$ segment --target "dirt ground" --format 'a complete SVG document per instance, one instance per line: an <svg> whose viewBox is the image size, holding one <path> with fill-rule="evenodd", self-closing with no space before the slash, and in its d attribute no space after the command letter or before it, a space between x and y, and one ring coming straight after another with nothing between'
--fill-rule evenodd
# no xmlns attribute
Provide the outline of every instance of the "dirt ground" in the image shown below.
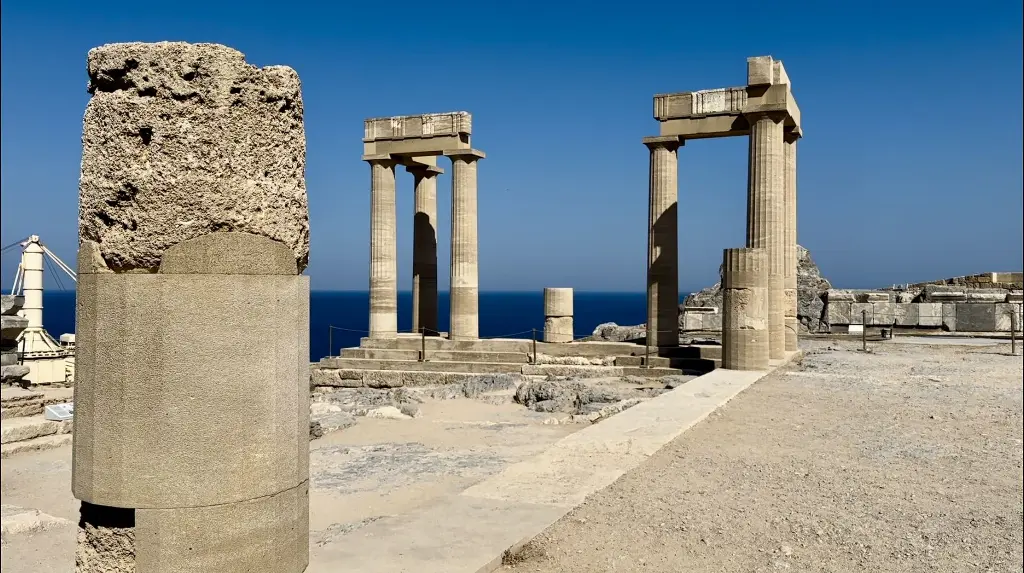
<svg viewBox="0 0 1024 573"><path fill-rule="evenodd" d="M1022 493L1022 358L1007 356L1008 345L983 347L875 344L871 353L857 352L858 342L806 341L807 354L801 365L776 373L753 386L605 490L598 492L513 556L505 570L541 573L768 571L889 572L1022 571Z"/></svg>

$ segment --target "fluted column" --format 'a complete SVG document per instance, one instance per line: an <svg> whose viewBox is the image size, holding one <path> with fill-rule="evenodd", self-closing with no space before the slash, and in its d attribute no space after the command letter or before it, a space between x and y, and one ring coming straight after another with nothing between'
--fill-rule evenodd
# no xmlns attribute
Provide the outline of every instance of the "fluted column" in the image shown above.
<svg viewBox="0 0 1024 573"><path fill-rule="evenodd" d="M371 167L371 222L370 263L370 303L369 334L370 338L397 338L397 278L396 195L395 162L387 155L364 156Z"/></svg>
<svg viewBox="0 0 1024 573"><path fill-rule="evenodd" d="M768 368L769 353L767 295L767 259L765 250L758 248L724 249L722 288L723 299L722 354L722 368L738 370L764 370Z"/></svg>
<svg viewBox="0 0 1024 573"><path fill-rule="evenodd" d="M477 177L477 161L485 156L477 150L460 150L456 152L446 152L452 159L451 240L450 294L450 313L449 340L471 340L479 338L478 273Z"/></svg>
<svg viewBox="0 0 1024 573"><path fill-rule="evenodd" d="M750 122L747 229L746 247L751 248L762 248L766 250L768 269L768 306L769 350L771 359L782 359L785 355L784 282L784 198L785 194L783 124L784 115L775 113L761 113L748 116Z"/></svg>
<svg viewBox="0 0 1024 573"><path fill-rule="evenodd" d="M651 346L662 347L679 346L678 323L678 159L677 150L682 144L677 137L647 137L643 141L650 151L648 259L647 288L647 320L648 342Z"/></svg>
<svg viewBox="0 0 1024 573"><path fill-rule="evenodd" d="M785 133L783 147L785 180L784 199L784 299L785 345L786 351L796 351L798 346L798 296L797 273L797 200L796 177L796 145L798 138L795 134Z"/></svg>
<svg viewBox="0 0 1024 573"><path fill-rule="evenodd" d="M437 169L424 166L407 169L413 174L415 183L415 204L413 246L412 327L413 332L425 331L429 335L436 335L438 331L437 243Z"/></svg>

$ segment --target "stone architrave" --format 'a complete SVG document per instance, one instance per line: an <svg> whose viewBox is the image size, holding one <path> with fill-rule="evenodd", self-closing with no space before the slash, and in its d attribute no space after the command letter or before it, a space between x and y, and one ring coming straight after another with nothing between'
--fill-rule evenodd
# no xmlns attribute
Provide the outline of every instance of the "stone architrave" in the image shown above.
<svg viewBox="0 0 1024 573"><path fill-rule="evenodd" d="M738 370L766 370L769 365L769 341L767 296L768 266L766 250L758 248L726 249L723 256L722 368Z"/></svg>
<svg viewBox="0 0 1024 573"><path fill-rule="evenodd" d="M72 491L82 502L75 567L80 573L192 571L298 573L308 564L309 282L301 273L308 259L308 212L304 180L305 142L298 74L286 67L254 68L235 50L215 44L107 44L88 53L91 98L85 114L80 189L80 245L78 263L76 383Z"/></svg>
<svg viewBox="0 0 1024 573"><path fill-rule="evenodd" d="M572 342L574 338L573 327L573 288L544 288L544 309L545 319L544 342L561 343Z"/></svg>
<svg viewBox="0 0 1024 573"><path fill-rule="evenodd" d="M748 195L747 248L765 248L768 267L768 309L770 358L779 360L785 356L784 238L785 230L784 218L785 172L783 129L784 115L773 112L753 114L747 118L750 123Z"/></svg>
<svg viewBox="0 0 1024 573"><path fill-rule="evenodd" d="M643 140L650 152L648 250L647 295L647 315L648 345L655 347L673 347L679 345L678 246L678 148L682 145L678 137L650 137Z"/></svg>

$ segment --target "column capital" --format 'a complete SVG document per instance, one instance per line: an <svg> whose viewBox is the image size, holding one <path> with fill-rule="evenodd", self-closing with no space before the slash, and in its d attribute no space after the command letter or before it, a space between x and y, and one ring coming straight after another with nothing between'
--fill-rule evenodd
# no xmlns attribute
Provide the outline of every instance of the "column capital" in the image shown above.
<svg viewBox="0 0 1024 573"><path fill-rule="evenodd" d="M486 154L480 150L474 149L453 149L451 150L444 150L441 154L448 157L453 160L457 158L468 162L486 158Z"/></svg>
<svg viewBox="0 0 1024 573"><path fill-rule="evenodd" d="M401 162L406 169L407 172L412 173L416 178L427 177L433 177L444 173L443 169L437 166L417 161L414 159L406 159Z"/></svg>
<svg viewBox="0 0 1024 573"><path fill-rule="evenodd" d="M656 148L663 147L670 148L672 151L682 146L686 143L678 136L651 136L642 138L643 144L652 150Z"/></svg>
<svg viewBox="0 0 1024 573"><path fill-rule="evenodd" d="M394 158L389 154L368 154L362 156L362 160L371 164L377 163L384 164L390 163L390 164L394 165L398 163L398 160Z"/></svg>
<svg viewBox="0 0 1024 573"><path fill-rule="evenodd" d="M798 125L793 127L786 127L784 130L784 141L787 143L794 143L802 138L802 130Z"/></svg>
<svg viewBox="0 0 1024 573"><path fill-rule="evenodd" d="M777 123L784 123L789 115L786 111L770 109L766 110L745 111L743 114L744 118L750 123L766 117Z"/></svg>

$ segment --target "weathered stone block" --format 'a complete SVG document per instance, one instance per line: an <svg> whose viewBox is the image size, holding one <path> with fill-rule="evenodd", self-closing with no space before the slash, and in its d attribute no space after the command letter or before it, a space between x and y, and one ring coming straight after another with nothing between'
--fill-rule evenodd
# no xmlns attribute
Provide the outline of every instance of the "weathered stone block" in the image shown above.
<svg viewBox="0 0 1024 573"><path fill-rule="evenodd" d="M873 324L873 307L872 303L856 302L858 303L851 303L851 309L850 324Z"/></svg>
<svg viewBox="0 0 1024 573"><path fill-rule="evenodd" d="M1010 332L1011 328L1014 324L1014 316L1018 311L1020 305L1009 303L999 303L994 305L994 316L995 324L994 331L999 332ZM1015 328L1019 330L1019 326Z"/></svg>
<svg viewBox="0 0 1024 573"><path fill-rule="evenodd" d="M917 303L892 303L894 312L895 323L899 326L919 326L919 308Z"/></svg>
<svg viewBox="0 0 1024 573"><path fill-rule="evenodd" d="M953 302L966 300L966 294L964 289L960 288L955 288L943 285L925 285L924 290L924 299L928 302Z"/></svg>
<svg viewBox="0 0 1024 573"><path fill-rule="evenodd" d="M1024 291L1020 290L1013 290L1008 293L1006 298L1006 302L1011 303L1015 303L1019 304L1024 302Z"/></svg>
<svg viewBox="0 0 1024 573"><path fill-rule="evenodd" d="M895 317L895 303L885 302L877 302L871 303L872 307L872 319L868 324L890 326L894 323Z"/></svg>
<svg viewBox="0 0 1024 573"><path fill-rule="evenodd" d="M747 75L747 85L752 86L773 85L776 73L773 58L770 56L758 56L756 57L747 57L747 64L748 68Z"/></svg>
<svg viewBox="0 0 1024 573"><path fill-rule="evenodd" d="M573 316L558 317L554 316L545 317L544 342L561 343L571 342L574 338L573 327Z"/></svg>
<svg viewBox="0 0 1024 573"><path fill-rule="evenodd" d="M98 243L106 265L115 270L156 269L166 248L217 230L245 231L280 241L290 248L300 272L308 261L309 226L304 174L305 144L299 76L290 68L281 66L257 68L246 63L242 53L222 45L162 42L110 44L89 51L88 62L90 100L84 118L79 221L81 239Z"/></svg>
<svg viewBox="0 0 1024 573"><path fill-rule="evenodd" d="M918 326L927 327L938 327L942 325L942 303L913 303L917 305L919 318Z"/></svg>
<svg viewBox="0 0 1024 573"><path fill-rule="evenodd" d="M703 330L710 331L719 331L722 329L723 321L722 314L714 313L704 314L703 321Z"/></svg>
<svg viewBox="0 0 1024 573"><path fill-rule="evenodd" d="M828 319L830 325L847 325L852 323L852 302L833 302L830 297L828 304Z"/></svg>
<svg viewBox="0 0 1024 573"><path fill-rule="evenodd" d="M472 121L471 114L465 111L373 118L364 120L364 141L389 140L411 138L428 138L442 136L451 136L472 133Z"/></svg>
<svg viewBox="0 0 1024 573"><path fill-rule="evenodd" d="M573 288L554 288L550 287L544 289L544 313L545 317L573 317Z"/></svg>
<svg viewBox="0 0 1024 573"><path fill-rule="evenodd" d="M858 294L858 301L868 303L881 303L890 302L892 297L891 297L890 293L884 292L864 292Z"/></svg>
<svg viewBox="0 0 1024 573"><path fill-rule="evenodd" d="M829 289L826 294L827 299L831 305L832 302L858 302L857 299L856 293L851 291L836 289Z"/></svg>
<svg viewBox="0 0 1024 573"><path fill-rule="evenodd" d="M965 291L965 297L968 302L997 303L1005 302L1007 299L1007 291L1003 289L970 289Z"/></svg>
<svg viewBox="0 0 1024 573"><path fill-rule="evenodd" d="M996 305L988 303L979 303L961 302L956 304L956 322L958 331L967 332L994 332L996 328L995 315Z"/></svg>
<svg viewBox="0 0 1024 573"><path fill-rule="evenodd" d="M956 303L938 303L942 305L942 327L948 331L957 331L956 308Z"/></svg>
<svg viewBox="0 0 1024 573"><path fill-rule="evenodd" d="M687 312L683 314L683 330L689 331L696 330L704 330L704 317L709 315L704 313L693 313Z"/></svg>

